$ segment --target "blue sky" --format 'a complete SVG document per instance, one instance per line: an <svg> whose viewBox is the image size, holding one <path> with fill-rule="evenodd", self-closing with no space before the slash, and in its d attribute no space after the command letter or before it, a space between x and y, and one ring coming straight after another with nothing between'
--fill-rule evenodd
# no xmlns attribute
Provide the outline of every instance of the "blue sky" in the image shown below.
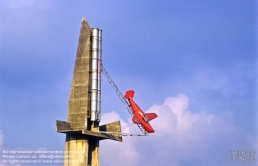
<svg viewBox="0 0 258 166"><path fill-rule="evenodd" d="M64 146L65 136L55 132L55 119L67 120L69 94L82 17L84 16L92 27L103 29L103 63L122 93L131 88L135 90L135 100L144 111L156 112L160 116L151 123L157 132L146 138L125 138L123 144L105 140L101 144L101 165L120 165L126 163L130 165L243 165L242 161L229 161L227 154L229 150L242 150L246 148L257 151L258 138L257 108L257 4L254 0L224 1L213 0L187 1L183 0L179 1L119 1L112 0L94 1L90 0L82 1L35 1L31 0L19 1L1 1L0 2L0 133L0 149L36 149L40 148L63 150ZM131 122L129 114L103 76L102 87L102 123L120 119L126 132L140 132L135 126L126 128ZM118 157L112 163L108 158L113 155ZM116 149L111 154L106 150L110 147ZM255 161L249 161L246 165L256 165Z"/></svg>

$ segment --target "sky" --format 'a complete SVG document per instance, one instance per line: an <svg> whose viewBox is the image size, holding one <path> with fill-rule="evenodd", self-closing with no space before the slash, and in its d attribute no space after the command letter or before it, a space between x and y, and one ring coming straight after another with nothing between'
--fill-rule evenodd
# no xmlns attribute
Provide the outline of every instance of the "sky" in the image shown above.
<svg viewBox="0 0 258 166"><path fill-rule="evenodd" d="M253 0L206 0L192 1L180 0L162 1L132 0L128 1L110 0L95 1L91 0L79 0L75 2L66 0L47 0L43 1L29 0L20 1L16 0L0 0L0 152L0 163L2 158L2 150L7 149L36 150L34 149L64 150L65 135L55 132L55 120L66 120L68 111L68 101L82 17L86 18L90 25L103 30L103 49L102 54L103 64L122 93L130 89L135 90L135 100L144 112L156 112L159 117L150 122L156 132L147 137L124 137L122 143L106 140L100 142L100 161L102 166L125 165L131 166L144 165L152 166L161 165L176 165L180 166L195 165L257 165L258 155L258 144L257 85L258 81L257 40L257 2ZM117 120L121 120L123 132L140 133L136 125L131 125L132 121L129 114L103 75L102 84L102 124ZM229 159L228 155L232 150L257 152L253 155L256 160L243 161L233 161Z"/></svg>

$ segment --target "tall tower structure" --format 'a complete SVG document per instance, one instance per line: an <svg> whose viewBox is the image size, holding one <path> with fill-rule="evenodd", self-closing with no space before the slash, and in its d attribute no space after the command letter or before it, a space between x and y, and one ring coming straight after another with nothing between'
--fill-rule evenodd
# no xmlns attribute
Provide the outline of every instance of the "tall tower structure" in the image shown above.
<svg viewBox="0 0 258 166"><path fill-rule="evenodd" d="M99 123L101 119L101 66L102 52L102 30L95 28L91 28L88 22L83 17L81 26L77 52L76 57L74 71L71 88L69 102L68 117L67 122L56 120L56 128L57 132L66 134L64 164L66 166L100 166L100 161L99 154L100 150L99 141L105 139L109 139L122 142L122 137L106 133L104 132L116 132L121 133L120 121L115 122L99 126Z"/></svg>

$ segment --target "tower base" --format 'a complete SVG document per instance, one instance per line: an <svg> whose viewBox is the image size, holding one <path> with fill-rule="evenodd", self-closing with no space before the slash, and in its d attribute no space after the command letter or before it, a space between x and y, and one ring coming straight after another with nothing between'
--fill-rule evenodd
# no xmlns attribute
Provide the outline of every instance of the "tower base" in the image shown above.
<svg viewBox="0 0 258 166"><path fill-rule="evenodd" d="M80 130L76 129L76 130L72 129L70 123L68 122L56 120L56 131L60 133L65 133L66 135L65 151L64 158L64 166L89 166L87 165L94 166L98 166L100 165L99 152L99 141L105 139L109 139L117 141L122 142L122 136L116 136L112 134L104 133L102 132L114 132L121 133L121 128L120 121L118 121L100 126L99 125L98 131L101 131L102 133L95 131L88 130L84 129Z"/></svg>

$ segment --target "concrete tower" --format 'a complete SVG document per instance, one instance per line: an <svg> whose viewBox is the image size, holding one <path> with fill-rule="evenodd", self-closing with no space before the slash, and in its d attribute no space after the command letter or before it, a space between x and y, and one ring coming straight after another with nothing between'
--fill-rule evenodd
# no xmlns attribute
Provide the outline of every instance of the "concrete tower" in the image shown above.
<svg viewBox="0 0 258 166"><path fill-rule="evenodd" d="M71 88L69 102L68 117L67 122L56 120L56 128L57 132L66 134L65 151L65 155L64 166L100 166L99 149L99 141L105 139L110 139L122 142L122 137L111 135L103 132L121 132L120 121L115 122L100 126L99 125L101 114L100 108L101 98L101 60L102 52L101 48L102 42L102 31L97 28L91 28L87 21L83 17L80 31L80 35L75 63L73 78ZM102 133L98 132L102 130Z"/></svg>

